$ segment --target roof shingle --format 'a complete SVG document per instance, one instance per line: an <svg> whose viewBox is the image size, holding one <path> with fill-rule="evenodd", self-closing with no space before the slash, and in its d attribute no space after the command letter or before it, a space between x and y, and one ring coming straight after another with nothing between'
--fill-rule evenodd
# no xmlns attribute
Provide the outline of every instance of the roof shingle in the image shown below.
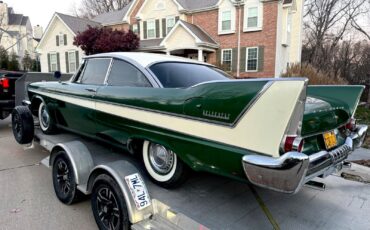
<svg viewBox="0 0 370 230"><path fill-rule="evenodd" d="M59 13L56 13L64 22L76 35L78 32L82 32L84 31L90 26L94 27L101 26L100 23L96 22L86 19L76 17Z"/></svg>
<svg viewBox="0 0 370 230"><path fill-rule="evenodd" d="M132 1L125 6L125 7L120 10L115 11L111 12L104 13L97 16L92 19L94 21L103 24L110 24L115 23L122 22L128 11L130 7L133 3L135 1Z"/></svg>
<svg viewBox="0 0 370 230"><path fill-rule="evenodd" d="M203 42L212 44L217 45L217 42L209 35L206 32L196 25L186 22L181 20L181 21L188 29L192 31L192 33L196 36Z"/></svg>
<svg viewBox="0 0 370 230"><path fill-rule="evenodd" d="M212 7L216 6L219 1L219 0L182 0L176 0L184 9L189 10L198 10Z"/></svg>

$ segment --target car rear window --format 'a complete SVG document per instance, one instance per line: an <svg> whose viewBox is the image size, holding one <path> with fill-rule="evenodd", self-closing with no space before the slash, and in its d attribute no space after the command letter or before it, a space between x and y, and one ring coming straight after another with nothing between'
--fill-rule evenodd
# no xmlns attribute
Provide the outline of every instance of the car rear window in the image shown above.
<svg viewBox="0 0 370 230"><path fill-rule="evenodd" d="M214 67L205 65L188 63L168 62L155 64L149 68L156 76L161 83L164 88L187 88L203 82L219 80L229 80L231 77L224 72Z"/></svg>

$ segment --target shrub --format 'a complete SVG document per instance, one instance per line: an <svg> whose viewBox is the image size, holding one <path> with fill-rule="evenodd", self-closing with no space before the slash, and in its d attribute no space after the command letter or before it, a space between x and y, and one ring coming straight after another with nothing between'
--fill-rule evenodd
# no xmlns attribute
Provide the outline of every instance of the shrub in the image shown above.
<svg viewBox="0 0 370 230"><path fill-rule="evenodd" d="M348 83L347 81L339 77L332 77L328 74L324 72L318 71L316 68L309 64L303 63L294 63L296 64L292 64L287 68L286 72L281 75L283 77L305 77L309 79L309 84L314 85L347 85Z"/></svg>

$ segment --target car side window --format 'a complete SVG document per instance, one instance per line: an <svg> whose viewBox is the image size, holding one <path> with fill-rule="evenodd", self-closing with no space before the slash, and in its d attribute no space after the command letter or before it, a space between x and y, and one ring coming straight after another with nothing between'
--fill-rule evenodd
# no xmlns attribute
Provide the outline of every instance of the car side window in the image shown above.
<svg viewBox="0 0 370 230"><path fill-rule="evenodd" d="M111 59L105 58L98 58L94 59L91 59L87 60L86 66L80 81L80 83L84 84L99 85L103 85L105 80L106 75L110 65Z"/></svg>
<svg viewBox="0 0 370 230"><path fill-rule="evenodd" d="M142 72L132 65L124 61L120 60L114 60L108 79L108 85L115 86L119 86L140 87L152 87L152 86L146 77Z"/></svg>

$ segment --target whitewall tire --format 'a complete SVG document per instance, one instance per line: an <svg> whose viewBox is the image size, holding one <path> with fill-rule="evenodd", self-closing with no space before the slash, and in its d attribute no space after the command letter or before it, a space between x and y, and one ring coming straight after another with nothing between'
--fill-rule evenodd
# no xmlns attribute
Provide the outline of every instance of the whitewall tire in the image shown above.
<svg viewBox="0 0 370 230"><path fill-rule="evenodd" d="M187 166L179 159L175 153L163 146L149 141L144 141L142 155L143 153L143 161L147 172L153 181L163 187L167 188L171 188L176 187L182 183L183 183L187 176Z"/></svg>
<svg viewBox="0 0 370 230"><path fill-rule="evenodd" d="M55 133L56 129L46 105L44 102L41 102L39 106L38 112L38 116L40 127L43 132L47 134L50 134Z"/></svg>

